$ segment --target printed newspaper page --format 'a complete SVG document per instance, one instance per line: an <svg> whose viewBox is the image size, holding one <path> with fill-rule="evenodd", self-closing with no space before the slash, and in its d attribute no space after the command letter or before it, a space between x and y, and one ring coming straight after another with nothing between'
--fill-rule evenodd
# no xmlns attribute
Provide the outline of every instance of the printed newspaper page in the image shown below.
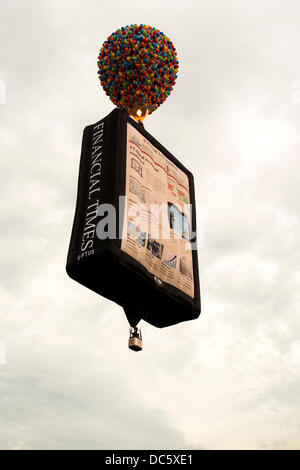
<svg viewBox="0 0 300 470"><path fill-rule="evenodd" d="M151 273L163 281L174 286L194 298L194 288L191 244L189 240L191 231L191 220L189 184L187 175L168 159L129 123L127 123L127 149L125 207L123 231L121 249L140 263Z"/></svg>

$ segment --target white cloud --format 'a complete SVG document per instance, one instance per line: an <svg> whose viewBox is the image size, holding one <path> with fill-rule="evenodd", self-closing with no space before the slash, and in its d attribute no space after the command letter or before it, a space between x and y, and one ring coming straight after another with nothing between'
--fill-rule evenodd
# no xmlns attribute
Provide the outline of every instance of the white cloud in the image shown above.
<svg viewBox="0 0 300 470"><path fill-rule="evenodd" d="M299 228L299 132L300 106L293 103L291 85L300 78L298 1L235 2L207 1L131 3L114 1L109 4L90 0L84 3L77 1L30 2L1 2L2 36L0 79L6 83L6 104L1 106L1 245L0 338L6 345L6 365L0 365L0 413L1 419L0 448L10 449L71 448L299 448ZM203 245L199 253L203 309L200 320L162 330L143 324L145 348L138 356L127 349L127 323L122 309L69 280L64 269L73 216L82 128L109 113L113 106L98 85L96 62L100 45L115 28L136 22L152 24L171 37L178 51L180 66L177 85L165 104L144 122L147 129L194 172L200 225L205 214Z"/></svg>

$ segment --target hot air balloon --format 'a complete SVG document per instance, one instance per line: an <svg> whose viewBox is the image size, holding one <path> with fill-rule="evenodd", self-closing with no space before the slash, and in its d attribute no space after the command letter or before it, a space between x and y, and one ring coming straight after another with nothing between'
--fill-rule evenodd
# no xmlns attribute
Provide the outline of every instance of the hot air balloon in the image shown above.
<svg viewBox="0 0 300 470"><path fill-rule="evenodd" d="M98 58L99 78L105 92L116 106L125 110L137 120L141 122L148 114L152 114L166 99L171 92L176 80L179 65L176 50L170 39L157 29L147 25L140 25L136 24L120 28L108 37L101 48Z"/></svg>
<svg viewBox="0 0 300 470"><path fill-rule="evenodd" d="M169 38L155 28L143 25L132 25L118 30L109 37L102 47L98 58L99 76L102 85L116 107L109 115L84 129L82 144L76 207L66 269L69 276L84 286L122 306L130 325L129 348L137 352L142 349L141 331L137 326L141 319L159 328L170 326L180 322L198 318L200 311L200 296L198 262L196 243L196 218L194 181L192 173L141 125L142 120L157 109L170 93L175 82L178 65L175 49Z"/></svg>

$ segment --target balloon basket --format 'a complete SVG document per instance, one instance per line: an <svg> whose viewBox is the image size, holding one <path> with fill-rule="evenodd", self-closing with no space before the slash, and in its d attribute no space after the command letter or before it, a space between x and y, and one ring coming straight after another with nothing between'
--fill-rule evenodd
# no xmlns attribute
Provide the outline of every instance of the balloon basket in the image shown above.
<svg viewBox="0 0 300 470"><path fill-rule="evenodd" d="M142 338L141 331L139 328L135 327L129 329L130 334L128 344L129 349L130 349L136 352L140 351L143 349L142 346Z"/></svg>

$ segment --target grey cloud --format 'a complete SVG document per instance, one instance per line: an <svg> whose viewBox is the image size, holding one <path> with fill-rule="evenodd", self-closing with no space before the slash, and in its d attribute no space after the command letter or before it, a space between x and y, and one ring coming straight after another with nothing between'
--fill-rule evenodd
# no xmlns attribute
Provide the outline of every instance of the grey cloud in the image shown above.
<svg viewBox="0 0 300 470"><path fill-rule="evenodd" d="M110 6L102 2L55 1L9 2L1 2L0 80L6 82L6 105L0 105L1 173L1 242L0 339L6 341L7 365L1 365L0 417L0 448L291 448L299 445L298 371L290 352L300 336L299 321L299 130L300 106L292 102L292 83L300 78L298 2L274 0L265 2L207 1L132 3L113 1ZM204 230L204 240L199 252L203 310L200 320L160 331L143 324L145 348L141 356L133 356L126 346L128 325L120 308L69 280L64 269L74 210L82 128L109 113L113 107L99 86L96 70L97 53L103 41L115 28L133 22L153 24L171 37L178 51L180 66L177 84L165 104L145 121L145 127L194 173L198 206L198 220Z"/></svg>

